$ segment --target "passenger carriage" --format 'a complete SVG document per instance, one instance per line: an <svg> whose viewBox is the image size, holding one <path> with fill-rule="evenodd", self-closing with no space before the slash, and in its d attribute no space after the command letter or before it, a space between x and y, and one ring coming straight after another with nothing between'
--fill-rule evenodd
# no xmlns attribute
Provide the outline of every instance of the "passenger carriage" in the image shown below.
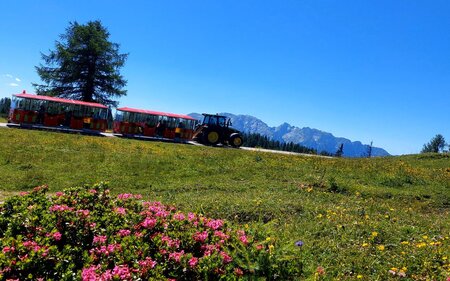
<svg viewBox="0 0 450 281"><path fill-rule="evenodd" d="M107 129L107 123L108 107L98 103L80 101L40 95L29 94L25 92L13 95L11 106L8 118L8 122L23 125L47 127L61 127L76 130L89 130L102 132Z"/></svg>
<svg viewBox="0 0 450 281"><path fill-rule="evenodd" d="M152 137L157 137L169 139L191 140L192 136L197 120L187 115L178 114L130 108L128 107L117 108L113 129L116 134Z"/></svg>

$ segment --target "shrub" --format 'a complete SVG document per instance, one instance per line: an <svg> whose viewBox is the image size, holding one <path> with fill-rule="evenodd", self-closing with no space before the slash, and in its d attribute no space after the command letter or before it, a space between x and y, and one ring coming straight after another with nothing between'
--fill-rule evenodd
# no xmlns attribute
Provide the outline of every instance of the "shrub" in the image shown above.
<svg viewBox="0 0 450 281"><path fill-rule="evenodd" d="M7 200L0 208L1 215L0 222L0 279L67 280L79 279L84 280L228 280L265 278L270 280L279 279L286 280L300 275L302 268L298 254L287 254L273 239L268 239L263 230L253 229L240 229L224 220L207 218L199 214L178 212L175 207L156 202L143 201L140 195L120 194L114 199L104 183L95 185L68 189L51 196L46 196L47 186L41 186L28 193L24 192Z"/></svg>

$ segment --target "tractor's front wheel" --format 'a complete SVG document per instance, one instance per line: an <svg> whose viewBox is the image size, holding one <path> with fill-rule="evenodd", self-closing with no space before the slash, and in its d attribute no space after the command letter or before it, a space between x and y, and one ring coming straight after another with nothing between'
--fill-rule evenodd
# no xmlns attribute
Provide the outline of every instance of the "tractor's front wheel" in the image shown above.
<svg viewBox="0 0 450 281"><path fill-rule="evenodd" d="M206 134L204 134L204 138L203 140L205 144L212 145L216 145L220 140L220 136L218 132L213 130L206 132Z"/></svg>
<svg viewBox="0 0 450 281"><path fill-rule="evenodd" d="M229 143L232 147L238 148L243 144L243 140L241 136L239 134L235 133L230 136Z"/></svg>

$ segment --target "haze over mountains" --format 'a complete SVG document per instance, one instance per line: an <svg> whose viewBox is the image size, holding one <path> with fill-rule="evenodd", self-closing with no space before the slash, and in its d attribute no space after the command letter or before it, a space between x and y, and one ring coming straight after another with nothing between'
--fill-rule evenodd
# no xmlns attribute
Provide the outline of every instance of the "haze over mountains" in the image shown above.
<svg viewBox="0 0 450 281"><path fill-rule="evenodd" d="M219 113L220 115L224 115L230 117L234 128L246 133L257 133L268 137L276 141L285 142L291 142L315 149L319 152L324 151L334 154L338 149L340 145L344 143L343 156L348 157L366 157L369 145L363 144L359 141L352 141L348 139L334 136L330 133L307 127L301 128L284 123L276 127L270 127L263 121L253 116L245 115L236 115L229 113ZM376 147L372 147L372 156L389 156L390 154L386 150ZM200 120L202 119L202 115L197 113L191 113L190 116Z"/></svg>

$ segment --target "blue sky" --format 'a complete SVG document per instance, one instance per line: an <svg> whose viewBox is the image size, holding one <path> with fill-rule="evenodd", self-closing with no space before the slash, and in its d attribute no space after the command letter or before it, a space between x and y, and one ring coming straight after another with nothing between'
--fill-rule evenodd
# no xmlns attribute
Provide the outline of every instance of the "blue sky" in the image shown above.
<svg viewBox="0 0 450 281"><path fill-rule="evenodd" d="M128 96L120 99L120 105L139 108L180 113L201 112L225 112L254 115L274 127L284 122L301 127L311 127L330 132L338 136L373 144L393 154L417 153L435 134L440 133L450 141L450 1L415 1L411 0L385 1L300 1L97 1L93 0L63 1L1 1L0 9L0 97L5 97L23 90L34 92L30 82L40 82L34 67L41 62L40 53L47 53L71 21L82 23L92 20L101 20L111 33L111 41L119 43L121 51L130 55L122 73L128 81Z"/></svg>

